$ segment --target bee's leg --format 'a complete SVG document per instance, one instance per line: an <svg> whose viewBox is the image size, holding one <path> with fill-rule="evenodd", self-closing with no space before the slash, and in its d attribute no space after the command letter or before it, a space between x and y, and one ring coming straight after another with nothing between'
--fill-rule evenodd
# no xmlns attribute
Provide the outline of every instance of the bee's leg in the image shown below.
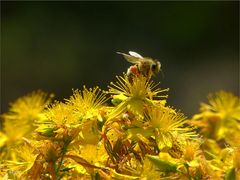
<svg viewBox="0 0 240 180"><path fill-rule="evenodd" d="M135 75L131 73L127 73L127 75L128 79L131 84L133 83L133 78L134 80Z"/></svg>
<svg viewBox="0 0 240 180"><path fill-rule="evenodd" d="M133 82L133 78L137 75L133 74L136 73L136 67L134 66L130 66L132 67L128 68L127 72L127 76L130 83L132 84Z"/></svg>
<svg viewBox="0 0 240 180"><path fill-rule="evenodd" d="M127 75L128 79L131 84L133 83L134 78L138 77L140 75L139 70L139 68L137 64L136 65L130 66L127 71Z"/></svg>

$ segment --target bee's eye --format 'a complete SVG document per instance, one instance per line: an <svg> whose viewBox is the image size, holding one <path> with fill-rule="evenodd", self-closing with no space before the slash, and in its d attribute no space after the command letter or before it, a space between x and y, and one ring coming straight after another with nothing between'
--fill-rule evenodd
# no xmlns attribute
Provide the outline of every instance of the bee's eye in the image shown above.
<svg viewBox="0 0 240 180"><path fill-rule="evenodd" d="M151 68L152 68L153 71L156 70L157 66L156 64L152 64Z"/></svg>

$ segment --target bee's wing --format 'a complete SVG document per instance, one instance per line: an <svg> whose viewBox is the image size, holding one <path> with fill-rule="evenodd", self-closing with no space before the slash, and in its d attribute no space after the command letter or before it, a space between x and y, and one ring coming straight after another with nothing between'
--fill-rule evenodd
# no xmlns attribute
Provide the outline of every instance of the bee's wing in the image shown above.
<svg viewBox="0 0 240 180"><path fill-rule="evenodd" d="M129 51L129 54L132 56L143 59L143 57L139 54L135 52L131 51Z"/></svg>
<svg viewBox="0 0 240 180"><path fill-rule="evenodd" d="M123 55L126 60L131 63L135 64L139 63L140 60L141 62L141 58L126 54L125 53L117 52L117 54L119 54Z"/></svg>

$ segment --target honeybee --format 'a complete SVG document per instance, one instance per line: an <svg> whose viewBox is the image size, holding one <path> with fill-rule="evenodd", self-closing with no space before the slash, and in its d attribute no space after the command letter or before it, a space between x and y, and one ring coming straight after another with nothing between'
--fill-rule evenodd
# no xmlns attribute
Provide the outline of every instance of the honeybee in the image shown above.
<svg viewBox="0 0 240 180"><path fill-rule="evenodd" d="M132 80L132 78L137 76L142 75L150 79L153 76L151 75L155 75L160 71L161 65L162 64L158 61L148 57L143 57L139 54L135 52L131 51L129 51L129 55L124 53L118 52L116 53L123 55L124 58L129 62L134 64L135 65L130 66L127 71L127 75L130 80Z"/></svg>

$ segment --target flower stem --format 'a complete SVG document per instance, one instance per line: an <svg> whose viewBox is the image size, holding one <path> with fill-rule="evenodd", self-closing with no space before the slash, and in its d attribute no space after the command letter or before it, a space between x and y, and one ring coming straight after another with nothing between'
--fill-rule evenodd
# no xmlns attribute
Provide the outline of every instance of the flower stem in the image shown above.
<svg viewBox="0 0 240 180"><path fill-rule="evenodd" d="M66 143L64 143L64 145L62 149L61 155L61 159L60 160L57 168L56 171L57 180L60 180L61 178L60 174L59 173L61 167L63 163L64 155L66 154L67 150L67 148L68 144Z"/></svg>

